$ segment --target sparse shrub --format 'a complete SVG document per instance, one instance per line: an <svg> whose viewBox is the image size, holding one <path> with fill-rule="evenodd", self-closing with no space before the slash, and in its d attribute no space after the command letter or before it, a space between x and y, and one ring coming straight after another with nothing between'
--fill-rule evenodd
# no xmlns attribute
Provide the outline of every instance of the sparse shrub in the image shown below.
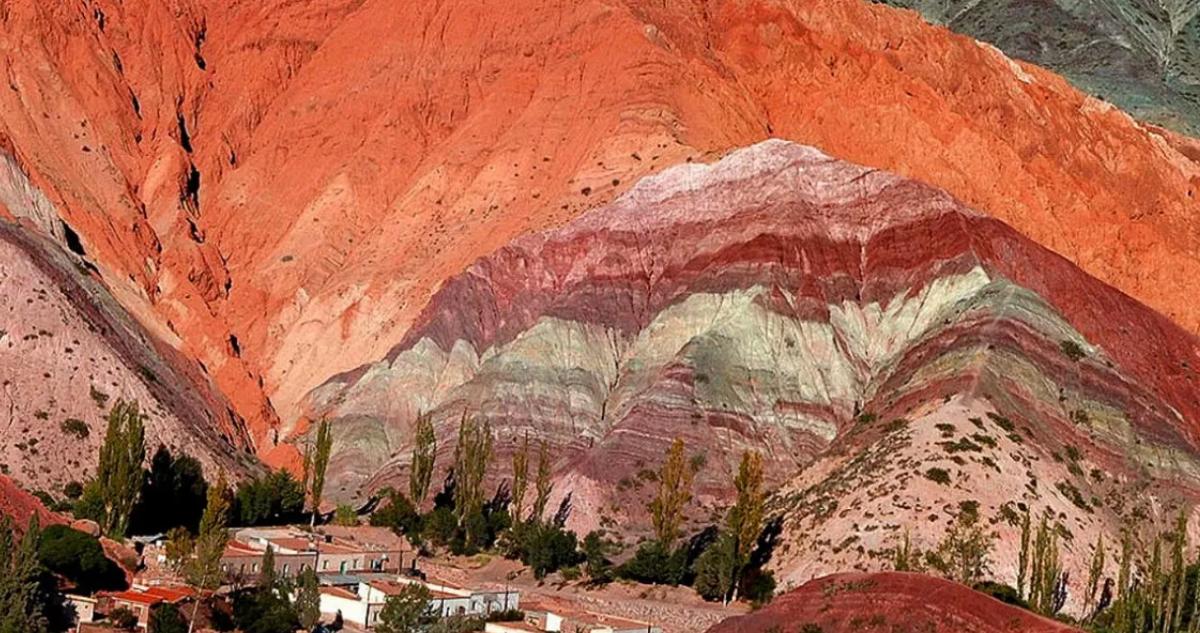
<svg viewBox="0 0 1200 633"><path fill-rule="evenodd" d="M1056 484L1056 488L1076 506L1090 513L1093 511L1091 507L1084 498L1080 491L1074 485L1067 481L1061 481Z"/></svg>
<svg viewBox="0 0 1200 633"><path fill-rule="evenodd" d="M952 442L946 441L937 443L949 454L954 454L962 452L982 452L982 447L969 438L964 437Z"/></svg>
<svg viewBox="0 0 1200 633"><path fill-rule="evenodd" d="M86 439L90 434L90 429L84 421L76 418L68 418L60 423L60 431L65 434L74 436L80 439Z"/></svg>
<svg viewBox="0 0 1200 633"><path fill-rule="evenodd" d="M97 406L102 409L106 407L110 396L93 385L90 388L90 396Z"/></svg>
<svg viewBox="0 0 1200 633"><path fill-rule="evenodd" d="M993 412L988 412L987 415L995 424L1008 433L1013 433L1015 430L1015 424L1010 419Z"/></svg>
<svg viewBox="0 0 1200 633"><path fill-rule="evenodd" d="M944 469L936 467L932 467L927 469L924 474L926 478L941 485L949 485L951 481L949 473Z"/></svg>
<svg viewBox="0 0 1200 633"><path fill-rule="evenodd" d="M971 434L971 439L980 444L994 449L997 445L996 439L991 436L979 433Z"/></svg>
<svg viewBox="0 0 1200 633"><path fill-rule="evenodd" d="M1063 340L1060 344L1061 351L1073 361L1077 362L1087 356L1086 353L1080 345L1074 341L1068 340Z"/></svg>
<svg viewBox="0 0 1200 633"><path fill-rule="evenodd" d="M358 524L358 518L357 513L354 507L347 504L339 504L335 510L334 524L341 526L354 526Z"/></svg>
<svg viewBox="0 0 1200 633"><path fill-rule="evenodd" d="M81 482L77 481L71 481L64 485L63 494L70 499L77 499L83 494L83 486Z"/></svg>
<svg viewBox="0 0 1200 633"><path fill-rule="evenodd" d="M975 584L973 588L974 590L992 597L1004 603L1020 607L1024 609L1029 609L1028 603L1022 599L1016 589L1006 584L990 581L984 581Z"/></svg>

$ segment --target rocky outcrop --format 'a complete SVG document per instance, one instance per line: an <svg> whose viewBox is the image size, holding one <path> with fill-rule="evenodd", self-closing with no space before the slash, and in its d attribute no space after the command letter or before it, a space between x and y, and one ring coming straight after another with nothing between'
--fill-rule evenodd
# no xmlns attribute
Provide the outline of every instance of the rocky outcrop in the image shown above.
<svg viewBox="0 0 1200 633"><path fill-rule="evenodd" d="M816 630L826 633L861 633L899 631L925 631L929 633L1001 633L1015 631L1026 633L1069 633L1077 629L1004 603L959 584L928 576L901 573L849 574L832 575L815 580L776 598L767 606L746 615L732 617L709 629L709 633L805 633Z"/></svg>
<svg viewBox="0 0 1200 633"><path fill-rule="evenodd" d="M94 473L106 428L106 414L117 399L137 400L146 416L147 444L149 453L160 443L197 457L210 475L222 468L233 479L256 469L248 434L241 420L201 371L174 349L157 341L118 305L81 260L67 255L43 238L0 219L0 471L25 487L61 499L66 483L87 481Z"/></svg>
<svg viewBox="0 0 1200 633"><path fill-rule="evenodd" d="M955 516L970 507L1000 533L992 573L1007 579L1015 565L1018 512L1051 512L1068 538L1063 554L1078 579L1098 534L1113 540L1122 521L1135 516L1151 532L1183 501L1199 499L1197 339L1178 326L992 218L976 213L945 193L889 173L838 161L813 148L774 139L733 153L713 164L683 164L637 183L619 199L558 229L522 237L449 280L427 305L402 343L382 360L336 378L309 395L311 412L334 420L335 438L330 493L349 498L404 480L416 412L431 411L438 432L441 467L449 465L458 422L464 414L489 421L498 439L492 481L507 477L508 454L524 435L551 443L559 498L572 494L571 525L580 530L617 526L628 536L646 525L645 507L662 454L674 437L684 438L697 470L697 499L688 512L693 530L709 524L730 499L732 475L744 449L763 452L781 531L771 564L785 589L836 570L879 568L908 525L916 548L933 547Z"/></svg>
<svg viewBox="0 0 1200 633"><path fill-rule="evenodd" d="M371 361L401 340L439 283L524 232L555 226L611 199L640 177L681 161L709 157L774 136L813 144L829 154L929 182L990 213L1196 332L1200 318L1193 301L1200 279L1194 216L1200 173L1172 135L1147 128L1042 70L1007 59L993 48L924 24L914 15L856 0L675 2L512 2L501 15L480 0L402 3L168 0L71 4L9 0L0 17L0 61L7 84L0 92L0 144L12 163L0 171L29 179L22 206L45 230L71 241L49 204L123 304L157 335L201 363L246 420L260 455L272 450L279 416L286 436L299 416L301 396L333 375Z"/></svg>

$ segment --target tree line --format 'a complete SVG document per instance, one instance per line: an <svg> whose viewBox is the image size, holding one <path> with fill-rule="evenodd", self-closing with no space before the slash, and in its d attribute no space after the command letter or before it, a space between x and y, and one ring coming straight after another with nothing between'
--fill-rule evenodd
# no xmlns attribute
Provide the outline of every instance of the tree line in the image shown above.
<svg viewBox="0 0 1200 633"><path fill-rule="evenodd" d="M571 493L563 494L555 511L548 507L554 491L553 466L547 441L532 442L527 433L516 441L511 463L512 477L502 482L488 495L484 486L494 450L491 426L464 414L460 420L453 458L430 510L422 513L436 472L437 444L431 413L421 413L415 421L407 494L393 488L383 491L386 500L370 518L371 524L390 527L424 550L443 548L461 556L491 550L525 563L537 579L558 571L567 581L586 576L589 583L602 584L619 577L643 583L693 586L705 599L727 601L744 598L756 601L768 600L775 585L761 552L761 537L766 526L763 462L759 453L745 452L733 482L738 495L723 523L690 535L683 534L687 508L692 499L693 481L699 465L687 457L685 443L677 438L671 444L656 475L658 490L646 507L655 535L641 544L626 563L614 565L620 546L603 530L594 530L581 539L565 527L571 511Z"/></svg>
<svg viewBox="0 0 1200 633"><path fill-rule="evenodd" d="M1064 568L1060 545L1064 530L1046 513L1035 522L1026 506L1019 517L1020 546L1014 586L991 580L991 554L996 536L980 519L976 503L964 502L951 528L935 548L923 554L912 546L907 530L893 549L893 567L900 571L931 571L990 594L1002 601L1085 628L1095 633L1200 633L1200 552L1188 556L1187 513L1181 509L1170 527L1158 531L1144 542L1138 537L1137 522L1130 522L1120 528L1120 543L1109 545L1100 534L1092 545L1084 583L1073 588L1070 574ZM1062 611L1072 590L1081 592L1082 608L1078 618L1068 617ZM1118 566L1116 579L1104 573L1114 556Z"/></svg>

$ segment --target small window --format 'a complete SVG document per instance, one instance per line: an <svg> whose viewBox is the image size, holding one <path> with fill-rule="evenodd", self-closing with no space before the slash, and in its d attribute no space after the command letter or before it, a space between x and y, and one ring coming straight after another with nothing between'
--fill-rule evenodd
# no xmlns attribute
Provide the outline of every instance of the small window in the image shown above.
<svg viewBox="0 0 1200 633"><path fill-rule="evenodd" d="M259 569L258 570L259 566L258 563L253 563L252 566L252 571L253 573L257 573Z"/></svg>
<svg viewBox="0 0 1200 633"><path fill-rule="evenodd" d="M289 572L289 564L285 563L283 566L282 570L284 575L286 576Z"/></svg>
<svg viewBox="0 0 1200 633"><path fill-rule="evenodd" d="M328 568L328 560L324 560L326 561L322 561L322 570L327 570Z"/></svg>

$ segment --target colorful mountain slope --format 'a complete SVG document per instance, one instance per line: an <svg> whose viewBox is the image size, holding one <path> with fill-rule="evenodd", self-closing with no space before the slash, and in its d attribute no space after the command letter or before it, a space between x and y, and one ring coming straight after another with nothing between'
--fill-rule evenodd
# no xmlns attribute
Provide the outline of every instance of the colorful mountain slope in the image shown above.
<svg viewBox="0 0 1200 633"><path fill-rule="evenodd" d="M984 2L973 0L882 0L888 4L915 9L932 22L995 45L1014 58L1032 62L1064 75L1080 88L1120 106L1136 116L1194 135L1200 133L1200 4L1193 1L1142 2L1135 0L1007 0Z"/></svg>
<svg viewBox="0 0 1200 633"><path fill-rule="evenodd" d="M449 463L458 422L465 413L488 421L498 436L493 478L506 477L507 455L524 434L550 442L556 459L557 497L572 494L574 528L620 527L628 535L643 527L651 476L672 438L682 437L696 458L698 498L688 513L694 528L704 527L729 499L732 474L744 449L764 453L769 481L781 488L772 505L784 521L772 566L786 587L845 568L879 568L907 524L918 547L932 547L967 501L1003 535L992 572L1005 579L1015 564L1014 538L1019 507L1051 512L1070 541L1062 546L1069 570L1083 565L1097 534L1115 535L1122 520L1140 515L1147 530L1181 500L1198 499L1199 342L1186 331L992 218L977 214L941 191L896 175L835 160L810 147L768 140L708 165L685 163L640 182L621 198L556 230L522 237L448 281L421 313L414 328L385 359L338 377L310 394L311 414L335 420L333 495L348 498L402 480L408 463L412 423L419 410L433 413L443 468ZM925 476L931 467L946 471L940 484Z"/></svg>
<svg viewBox="0 0 1200 633"><path fill-rule="evenodd" d="M775 136L809 143L837 156L928 182L997 217L1196 332L1200 315L1191 299L1200 287L1199 230L1194 223L1200 172L1185 140L1141 125L1052 75L894 9L853 0L725 0L704 3L597 0L570 3L518 0L498 14L479 0L443 2L141 0L68 3L9 0L0 19L0 64L8 83L0 93L0 142L9 169L0 171L0 191L24 191L24 204L3 200L10 215L25 217L84 254L103 274L115 296L155 334L201 362L247 423L260 454L272 450L280 417L285 437L299 417L301 397L333 374L368 362L401 340L439 283L522 233L558 225L617 195L639 177L689 158L704 158Z"/></svg>
<svg viewBox="0 0 1200 633"><path fill-rule="evenodd" d="M202 462L209 474L223 468L233 478L254 470L249 438L239 418L203 374L173 348L157 343L123 310L81 264L41 237L0 219L0 471L29 490L39 490L60 498L65 483L86 481L93 474L106 428L106 414L117 398L137 399L146 415L147 443L151 452L160 442L174 449L184 448Z"/></svg>
<svg viewBox="0 0 1200 633"><path fill-rule="evenodd" d="M795 590L775 598L768 606L743 616L732 617L709 629L709 633L808 633L815 630L824 633L892 633L907 632L938 633L1065 633L1078 630L1064 624L1043 618L1018 607L1008 605L956 583L918 574L877 573L873 574L838 574L814 580Z"/></svg>

